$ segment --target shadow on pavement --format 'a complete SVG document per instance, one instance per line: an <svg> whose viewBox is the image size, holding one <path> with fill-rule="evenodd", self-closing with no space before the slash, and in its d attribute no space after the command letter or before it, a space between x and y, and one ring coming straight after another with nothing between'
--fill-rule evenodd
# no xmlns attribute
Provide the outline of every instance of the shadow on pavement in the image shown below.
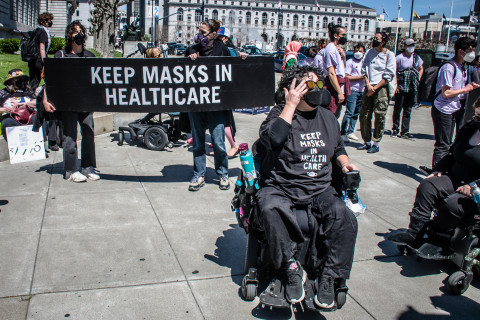
<svg viewBox="0 0 480 320"><path fill-rule="evenodd" d="M380 167L388 170L392 172L393 173L401 174L408 177L420 182L424 179L425 174L420 170L416 168L406 164L400 163L394 163L382 161L374 161L373 164Z"/></svg>
<svg viewBox="0 0 480 320"><path fill-rule="evenodd" d="M445 294L443 295L430 297L432 304L435 308L443 310L449 313L449 315L431 314L425 314L416 310L410 306L398 317L398 320L417 320L415 319L430 320L455 319L460 319L464 320L471 319L478 319L480 312L480 304L470 298L463 296L454 296Z"/></svg>

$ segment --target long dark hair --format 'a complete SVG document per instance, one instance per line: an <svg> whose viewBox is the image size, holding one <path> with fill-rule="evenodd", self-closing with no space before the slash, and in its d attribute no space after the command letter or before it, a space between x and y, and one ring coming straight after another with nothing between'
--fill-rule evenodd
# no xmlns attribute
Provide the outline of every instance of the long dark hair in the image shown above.
<svg viewBox="0 0 480 320"><path fill-rule="evenodd" d="M278 89L275 93L274 101L275 99L276 104L285 104L285 94L283 89L285 88L289 90L292 83L295 78L297 79L297 86L300 82L298 80L302 78L310 72L314 73L318 76L319 80L323 80L324 78L323 74L321 70L313 66L308 65L300 66L296 65L285 70L281 79L278 85Z"/></svg>
<svg viewBox="0 0 480 320"><path fill-rule="evenodd" d="M65 35L65 51L67 52L71 52L72 50L72 44L74 41L72 34L76 32L76 26L79 26L81 30L85 37L85 41L87 39L87 35L86 28L83 26L79 20L76 20L67 25ZM85 49L85 43L87 42L84 42L82 48L84 51Z"/></svg>
<svg viewBox="0 0 480 320"><path fill-rule="evenodd" d="M334 25L333 23L329 23L328 26L328 32L330 40L331 41L333 42L335 38L334 35L335 34L340 34L341 30L341 29L345 29L343 26L339 25Z"/></svg>

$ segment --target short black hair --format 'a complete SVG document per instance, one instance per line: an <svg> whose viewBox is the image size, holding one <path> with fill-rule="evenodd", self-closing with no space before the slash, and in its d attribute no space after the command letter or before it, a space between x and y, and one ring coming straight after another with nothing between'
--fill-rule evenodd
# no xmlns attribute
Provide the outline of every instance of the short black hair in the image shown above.
<svg viewBox="0 0 480 320"><path fill-rule="evenodd" d="M464 51L470 48L471 47L475 48L476 46L477 45L475 40L469 37L460 37L455 43L455 54L458 54L458 50L462 49Z"/></svg>
<svg viewBox="0 0 480 320"><path fill-rule="evenodd" d="M354 49L358 49L363 48L363 51L366 52L365 46L361 43L359 43L355 45L353 49L356 50Z"/></svg>
<svg viewBox="0 0 480 320"><path fill-rule="evenodd" d="M294 79L302 78L310 72L314 73L318 76L319 80L323 80L324 78L323 72L318 68L308 65L300 66L296 65L288 68L284 71L283 75L279 83L277 91L275 93L275 100L276 104L284 104L285 102L284 88L289 90L292 83Z"/></svg>

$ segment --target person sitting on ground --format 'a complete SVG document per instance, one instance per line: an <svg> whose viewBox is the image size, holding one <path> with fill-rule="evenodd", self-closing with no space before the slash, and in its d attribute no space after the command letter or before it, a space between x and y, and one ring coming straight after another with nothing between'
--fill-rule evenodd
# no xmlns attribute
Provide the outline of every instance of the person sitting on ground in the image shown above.
<svg viewBox="0 0 480 320"><path fill-rule="evenodd" d="M410 216L410 223L407 231L391 234L388 239L398 244L405 245L415 249L419 248L423 243L423 236L418 236L425 223L431 219L432 211L437 208L437 215L433 220L427 233L429 242L444 248L448 247L450 237L459 223L473 218L473 213L478 212L472 199L471 190L469 183L474 182L479 186L480 180L480 98L474 102L474 112L473 119L465 124L460 130L448 153L434 166L434 172L421 182L417 189L415 200Z"/></svg>
<svg viewBox="0 0 480 320"><path fill-rule="evenodd" d="M34 90L33 92L28 85L29 77L20 69L13 69L8 72L6 80L4 82L5 88L0 91L0 112L2 113L1 130L4 139L7 140L6 129L10 127L33 124L35 120L35 116L34 112L36 103ZM20 122L19 119L15 119L13 113L16 109L24 107L25 106L29 109L30 113L29 119Z"/></svg>
<svg viewBox="0 0 480 320"><path fill-rule="evenodd" d="M318 88L319 80L323 77L321 71L311 66L294 66L285 70L276 95L282 103L274 107L260 127L260 140L271 160L272 169L264 174L262 186L257 195L260 212L259 219L264 229L269 248L270 255L277 274L286 274L286 299L291 303L298 303L304 299L305 294L303 285L307 277L297 258L300 252L299 247L304 238L291 207L297 203L311 203L313 216L322 221L322 230L317 231L328 251L325 256L321 253L319 241L313 241L310 260L313 261L313 268L321 271L319 291L315 297L315 302L319 307L328 309L334 307L334 279L348 279L352 265L357 229L356 217L339 197L332 185L332 162L336 162L343 172L358 170L356 166L350 163L341 138L339 125L333 113L319 105L323 94L328 95L326 99L331 99L327 90Z"/></svg>

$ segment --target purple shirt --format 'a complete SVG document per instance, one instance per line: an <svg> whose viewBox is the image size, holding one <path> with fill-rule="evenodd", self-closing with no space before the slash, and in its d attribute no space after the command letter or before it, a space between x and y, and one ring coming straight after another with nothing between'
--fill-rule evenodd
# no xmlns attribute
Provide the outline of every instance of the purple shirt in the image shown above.
<svg viewBox="0 0 480 320"><path fill-rule="evenodd" d="M345 66L338 50L333 42L330 42L326 47L323 55L324 69L325 75L328 75L328 70L331 66L335 67L335 74L342 77L343 79L345 76Z"/></svg>
<svg viewBox="0 0 480 320"><path fill-rule="evenodd" d="M448 86L452 90L458 90L466 86L467 77L466 73L461 65L452 59L448 61L452 61L455 66L456 70L456 75L453 79L454 71L454 67L450 63L446 63L440 68L437 80L436 87L436 93L440 91L443 86ZM434 102L434 106L441 112L447 114L451 114L457 111L461 108L460 99L460 95L450 98L446 98L440 93Z"/></svg>
<svg viewBox="0 0 480 320"><path fill-rule="evenodd" d="M352 58L346 61L345 74L347 74L351 76L362 76L361 70L362 66L363 60L357 60L356 58ZM365 87L365 82L362 78L362 80L358 80L350 81L350 87L352 91L361 92L363 92Z"/></svg>
<svg viewBox="0 0 480 320"><path fill-rule="evenodd" d="M409 57L408 57L402 53L396 56L396 63L397 71L401 71L406 69L412 67L414 62L414 55L418 56L417 57L417 62L415 66L418 70L423 64L423 61L419 55L413 54Z"/></svg>
<svg viewBox="0 0 480 320"><path fill-rule="evenodd" d="M323 54L325 50L326 49L321 49L316 56L315 56L313 65L317 68L324 73L324 77L325 75L325 73L323 59Z"/></svg>

